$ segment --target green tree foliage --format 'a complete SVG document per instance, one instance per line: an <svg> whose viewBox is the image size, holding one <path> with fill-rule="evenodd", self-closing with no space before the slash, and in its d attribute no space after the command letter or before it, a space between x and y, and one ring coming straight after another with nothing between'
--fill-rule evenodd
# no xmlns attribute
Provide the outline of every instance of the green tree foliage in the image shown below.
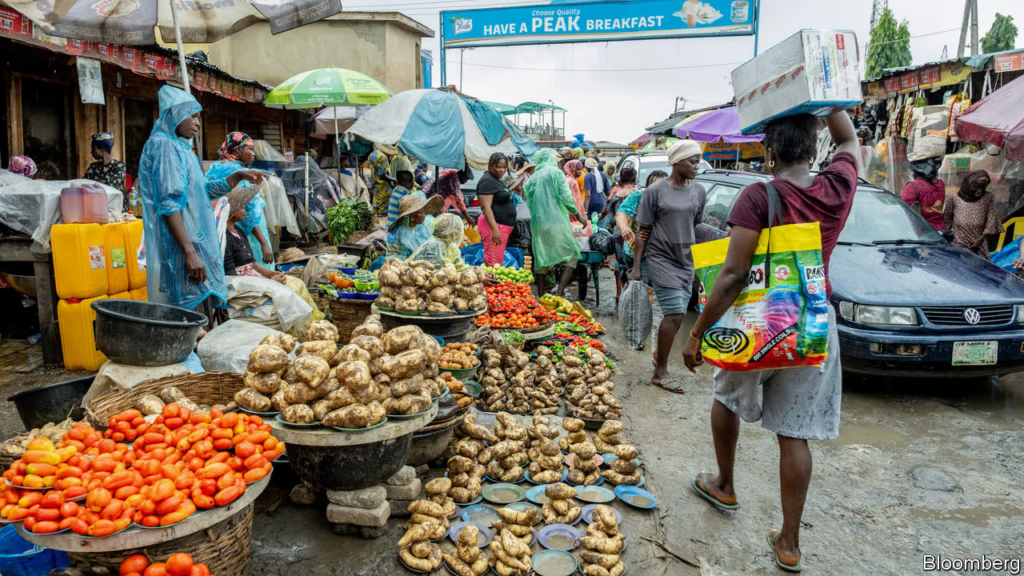
<svg viewBox="0 0 1024 576"><path fill-rule="evenodd" d="M997 52L1014 49L1018 30L1017 26L1013 23L1013 16L1006 16L996 13L994 23L982 41L982 48L984 53Z"/></svg>
<svg viewBox="0 0 1024 576"><path fill-rule="evenodd" d="M901 24L897 22L891 10L886 8L871 31L869 49L867 57L867 79L872 80L881 77L883 70L889 68L908 66L912 64L912 56L910 50L910 33L906 19Z"/></svg>

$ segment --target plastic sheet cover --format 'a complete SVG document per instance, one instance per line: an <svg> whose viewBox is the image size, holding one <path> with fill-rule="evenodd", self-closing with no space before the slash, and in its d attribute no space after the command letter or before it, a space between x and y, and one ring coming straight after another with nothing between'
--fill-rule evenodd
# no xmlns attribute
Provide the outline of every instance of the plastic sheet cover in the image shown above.
<svg viewBox="0 0 1024 576"><path fill-rule="evenodd" d="M240 320L229 320L214 328L198 343L197 352L204 368L211 372L230 372L240 374L245 372L250 354L263 338L269 335L278 335L282 333L266 326Z"/></svg>
<svg viewBox="0 0 1024 576"><path fill-rule="evenodd" d="M52 226L63 222L60 205L60 189L86 182L97 184L90 180L52 181L34 180L0 169L0 223L32 238L40 250L50 250L50 230ZM107 194L108 216L111 222L122 221L123 194L116 189L102 185Z"/></svg>
<svg viewBox="0 0 1024 576"><path fill-rule="evenodd" d="M249 276L227 276L227 302L229 309L229 317L241 319L248 319L276 327L293 334L303 334L308 326L311 316L314 311L310 305L284 285L266 278Z"/></svg>
<svg viewBox="0 0 1024 576"><path fill-rule="evenodd" d="M425 260L430 262L437 268L449 263L456 263L461 260L460 246L463 234L463 227L461 218L453 214L447 213L436 217L431 224L432 237L412 253L408 260Z"/></svg>
<svg viewBox="0 0 1024 576"><path fill-rule="evenodd" d="M549 149L542 149L535 156L537 160L535 173L525 185L526 202L532 216L531 221L532 249L536 268L547 268L573 259L578 260L580 252L571 230L568 214L577 214L577 209L564 174L558 167L555 153Z"/></svg>

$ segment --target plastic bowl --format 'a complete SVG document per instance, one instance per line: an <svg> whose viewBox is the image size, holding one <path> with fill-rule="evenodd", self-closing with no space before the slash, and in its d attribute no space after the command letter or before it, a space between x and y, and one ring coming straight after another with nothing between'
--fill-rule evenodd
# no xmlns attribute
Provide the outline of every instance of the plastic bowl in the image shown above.
<svg viewBox="0 0 1024 576"><path fill-rule="evenodd" d="M355 299L359 298L357 293L353 293L339 292L338 296L342 299Z"/></svg>
<svg viewBox="0 0 1024 576"><path fill-rule="evenodd" d="M380 294L375 292L373 293L363 293L361 292L357 294L359 300L376 300Z"/></svg>
<svg viewBox="0 0 1024 576"><path fill-rule="evenodd" d="M341 269L340 267L340 272L351 275L355 273L357 269L356 267L342 267Z"/></svg>

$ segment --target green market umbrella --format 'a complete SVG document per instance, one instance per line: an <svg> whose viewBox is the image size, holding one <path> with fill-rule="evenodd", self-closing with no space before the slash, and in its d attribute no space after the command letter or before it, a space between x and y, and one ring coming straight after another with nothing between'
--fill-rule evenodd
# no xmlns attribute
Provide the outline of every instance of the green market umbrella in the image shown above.
<svg viewBox="0 0 1024 576"><path fill-rule="evenodd" d="M287 80L271 91L265 99L264 105L272 108L303 109L317 108L325 106L364 106L378 104L390 98L393 94L388 88L376 80L362 73L346 69L330 67L300 73ZM340 156L340 143L338 137L337 114L334 114L335 140L335 157ZM306 163L305 211L308 219L308 152L305 157Z"/></svg>
<svg viewBox="0 0 1024 576"><path fill-rule="evenodd" d="M350 70L331 67L303 72L287 80L269 93L265 100L265 105L276 108L298 109L348 105L354 106L379 104L392 96L392 92L385 86L376 80L364 74Z"/></svg>

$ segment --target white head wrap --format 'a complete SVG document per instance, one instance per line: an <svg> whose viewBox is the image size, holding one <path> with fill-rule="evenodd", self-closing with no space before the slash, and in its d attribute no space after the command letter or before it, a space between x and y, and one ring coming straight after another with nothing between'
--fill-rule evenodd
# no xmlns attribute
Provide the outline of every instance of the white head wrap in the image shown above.
<svg viewBox="0 0 1024 576"><path fill-rule="evenodd" d="M681 140L669 148L667 155L668 157L668 164L671 166L676 164L685 159L693 156L702 154L701 146L698 142L691 140Z"/></svg>

